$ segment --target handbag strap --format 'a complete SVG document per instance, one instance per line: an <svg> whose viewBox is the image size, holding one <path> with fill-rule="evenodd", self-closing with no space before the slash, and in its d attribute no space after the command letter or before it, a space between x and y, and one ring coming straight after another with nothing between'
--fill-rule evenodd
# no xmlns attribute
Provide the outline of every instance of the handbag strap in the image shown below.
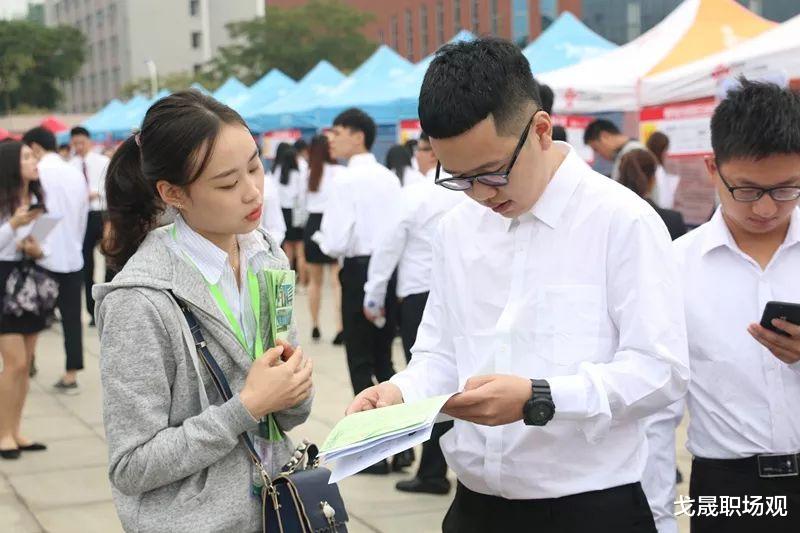
<svg viewBox="0 0 800 533"><path fill-rule="evenodd" d="M169 289L170 296L176 301L186 320L197 350L200 354L205 366L209 372L218 391L225 401L229 401L233 396L230 386L222 370L208 348L198 322L194 314L185 302L176 297L173 291ZM251 460L259 470L266 486L270 485L271 481L250 437L247 432L243 432L240 437L244 443Z"/></svg>

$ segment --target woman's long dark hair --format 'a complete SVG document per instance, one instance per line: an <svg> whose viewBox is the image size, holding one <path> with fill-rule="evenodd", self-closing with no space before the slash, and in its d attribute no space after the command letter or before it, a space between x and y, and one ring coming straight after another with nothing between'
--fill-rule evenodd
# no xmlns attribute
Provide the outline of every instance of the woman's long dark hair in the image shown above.
<svg viewBox="0 0 800 533"><path fill-rule="evenodd" d="M620 183L632 190L642 198L646 198L651 190L658 164L656 158L650 151L642 149L634 149L624 155L620 163Z"/></svg>
<svg viewBox="0 0 800 533"><path fill-rule="evenodd" d="M281 142L276 149L276 153L271 166L271 172L274 174L277 168L280 164L280 161L284 154L286 150L292 147L289 143Z"/></svg>
<svg viewBox="0 0 800 533"><path fill-rule="evenodd" d="M670 143L668 136L660 131L656 131L651 134L647 141L646 146L656 158L660 166L663 166L666 153Z"/></svg>
<svg viewBox="0 0 800 533"><path fill-rule="evenodd" d="M280 169L280 185L288 185L291 171L295 171L299 170L297 159L297 152L293 147L289 146L280 154L280 159L276 158L277 164Z"/></svg>
<svg viewBox="0 0 800 533"><path fill-rule="evenodd" d="M187 186L197 179L207 165L220 130L224 124L247 126L238 113L211 97L194 90L176 92L156 102L147 111L140 132L124 141L116 151L109 165L106 180L108 215L111 226L109 238L103 243L103 251L116 269L121 269L136 251L148 233L156 227L158 218L165 208L156 189L156 182L163 180L178 186Z"/></svg>
<svg viewBox="0 0 800 533"><path fill-rule="evenodd" d="M330 154L328 138L324 135L317 135L312 138L309 150L309 174L308 191L313 192L318 192L324 171L324 167L326 163L333 165L334 161Z"/></svg>
<svg viewBox="0 0 800 533"><path fill-rule="evenodd" d="M8 140L0 143L0 214L3 218L13 216L16 210L20 207L22 200L20 196L23 184L23 179L21 173L21 155L23 146L21 142ZM36 180L29 183L29 193L35 197L38 204L44 205L44 193L40 182Z"/></svg>
<svg viewBox="0 0 800 533"><path fill-rule="evenodd" d="M411 166L411 157L405 147L401 145L396 145L391 147L386 156L386 167L393 171L399 178L401 185L403 185L405 169Z"/></svg>

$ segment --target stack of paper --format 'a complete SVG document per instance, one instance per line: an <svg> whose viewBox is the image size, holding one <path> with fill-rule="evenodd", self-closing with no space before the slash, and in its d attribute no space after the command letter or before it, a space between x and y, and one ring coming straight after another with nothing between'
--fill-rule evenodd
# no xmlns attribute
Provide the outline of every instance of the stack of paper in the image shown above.
<svg viewBox="0 0 800 533"><path fill-rule="evenodd" d="M332 463L332 475L329 482L333 483L358 472L390 456L427 441L430 437L434 423L443 406L452 395L443 395L408 404L401 404L352 414L344 418L334 427L322 447L320 454L323 460Z"/></svg>

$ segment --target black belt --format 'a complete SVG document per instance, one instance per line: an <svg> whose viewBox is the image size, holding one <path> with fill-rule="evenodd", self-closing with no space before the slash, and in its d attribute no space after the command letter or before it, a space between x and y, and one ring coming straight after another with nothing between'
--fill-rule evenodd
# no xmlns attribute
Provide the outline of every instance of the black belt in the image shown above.
<svg viewBox="0 0 800 533"><path fill-rule="evenodd" d="M343 263L343 267L352 266L358 266L363 267L368 265L370 260L371 256L357 256L353 257L346 257Z"/></svg>
<svg viewBox="0 0 800 533"><path fill-rule="evenodd" d="M712 466L717 466L748 473L755 471L763 478L793 477L800 475L800 454L762 454L750 457L737 459L712 459L695 457L694 461Z"/></svg>

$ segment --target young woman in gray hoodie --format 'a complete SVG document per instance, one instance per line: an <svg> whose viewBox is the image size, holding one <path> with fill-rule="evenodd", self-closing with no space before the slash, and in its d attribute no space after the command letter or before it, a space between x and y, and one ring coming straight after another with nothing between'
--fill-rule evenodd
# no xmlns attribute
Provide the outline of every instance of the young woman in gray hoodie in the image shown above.
<svg viewBox="0 0 800 533"><path fill-rule="evenodd" d="M305 421L310 411L312 362L298 349L285 342L260 354L258 348L267 347L264 320L269 305L263 281L252 285L256 273L289 267L278 243L260 229L264 173L255 142L239 114L211 98L190 90L159 100L147 112L140 133L123 142L109 165L106 187L110 228L103 248L110 262L121 270L112 283L94 287L101 344L101 370L105 425L109 454L109 476L118 513L126 531L158 532L195 531L261 531L260 499L253 497L253 468L239 436L247 430L255 439L263 462L274 477L295 451L284 433ZM217 392L210 376L191 348L185 318L171 294L188 305L198 319L209 349L223 370L235 395L225 402ZM159 218L168 207L178 210L174 224L157 228Z"/></svg>

